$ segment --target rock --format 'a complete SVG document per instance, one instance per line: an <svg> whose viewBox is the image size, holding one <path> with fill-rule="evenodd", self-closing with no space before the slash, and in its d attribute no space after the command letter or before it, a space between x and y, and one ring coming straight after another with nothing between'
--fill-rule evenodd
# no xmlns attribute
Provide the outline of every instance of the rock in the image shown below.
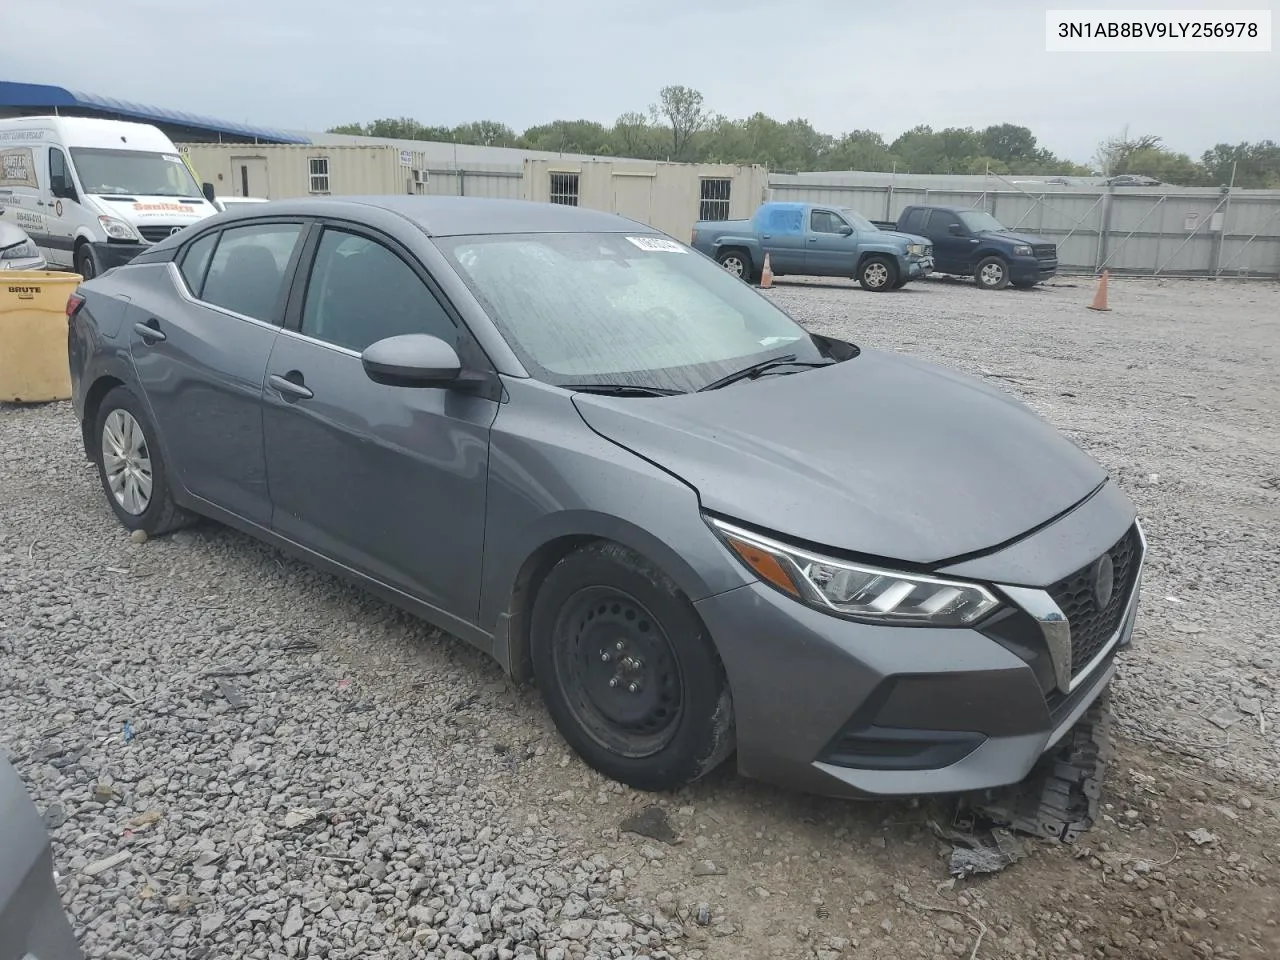
<svg viewBox="0 0 1280 960"><path fill-rule="evenodd" d="M302 909L300 905L295 903L289 910L281 932L284 939L290 939L297 936L302 932L304 925L304 921Z"/></svg>
<svg viewBox="0 0 1280 960"><path fill-rule="evenodd" d="M202 916L200 920L200 934L201 938L206 939L223 927L226 921L226 917L224 913L220 912L214 912L209 914Z"/></svg>
<svg viewBox="0 0 1280 960"><path fill-rule="evenodd" d="M130 859L131 855L130 851L120 851L108 857L89 863L81 872L86 876L93 877L122 864Z"/></svg>
<svg viewBox="0 0 1280 960"><path fill-rule="evenodd" d="M1226 729L1237 723L1241 719L1241 715L1228 707L1222 707L1208 717L1209 722L1222 729Z"/></svg>
<svg viewBox="0 0 1280 960"><path fill-rule="evenodd" d="M1217 836L1205 828L1201 827L1186 832L1186 834L1195 844L1199 846L1216 843L1218 839Z"/></svg>
<svg viewBox="0 0 1280 960"><path fill-rule="evenodd" d="M894 924L890 918L886 917L881 921L880 928L883 930L885 934L891 934L894 928Z"/></svg>
<svg viewBox="0 0 1280 960"><path fill-rule="evenodd" d="M712 917L711 908L709 904L703 902L696 905L694 913L695 922L701 926L706 926L710 924Z"/></svg>
<svg viewBox="0 0 1280 960"><path fill-rule="evenodd" d="M577 919L563 922L560 927L560 936L565 939L579 941L586 940L591 934L595 927L594 921L587 919Z"/></svg>
<svg viewBox="0 0 1280 960"><path fill-rule="evenodd" d="M131 542L135 544L143 544L148 540L148 536L145 530L138 529L131 532L130 537Z"/></svg>
<svg viewBox="0 0 1280 960"><path fill-rule="evenodd" d="M726 875L728 871L711 860L700 860L695 865L693 869L693 874L700 877L711 876Z"/></svg>
<svg viewBox="0 0 1280 960"><path fill-rule="evenodd" d="M647 807L637 813L627 816L620 821L619 826L620 831L636 834L671 845L678 842L678 837L671 825L665 809L655 804Z"/></svg>

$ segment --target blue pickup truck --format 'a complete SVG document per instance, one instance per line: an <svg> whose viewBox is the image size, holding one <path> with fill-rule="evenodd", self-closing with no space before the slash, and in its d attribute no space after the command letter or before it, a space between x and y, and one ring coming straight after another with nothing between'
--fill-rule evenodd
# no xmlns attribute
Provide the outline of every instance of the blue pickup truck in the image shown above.
<svg viewBox="0 0 1280 960"><path fill-rule="evenodd" d="M748 282L757 282L768 254L772 274L856 278L864 289L879 292L899 288L911 280L926 276L934 269L930 242L921 236L882 230L856 211L833 205L787 202L765 202L749 220L699 221L693 226L691 246Z"/></svg>

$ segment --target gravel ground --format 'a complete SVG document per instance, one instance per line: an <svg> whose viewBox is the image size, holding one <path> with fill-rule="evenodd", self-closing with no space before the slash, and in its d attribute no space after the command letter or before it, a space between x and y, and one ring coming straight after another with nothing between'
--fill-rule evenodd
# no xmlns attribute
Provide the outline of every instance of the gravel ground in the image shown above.
<svg viewBox="0 0 1280 960"><path fill-rule="evenodd" d="M882 296L822 282L779 285L771 295L810 327L992 377L1028 401L1104 462L1139 505L1151 543L1146 592L1136 643L1115 686L1121 737L1105 795L1107 814L1077 849L1027 844L1027 859L995 878L951 886L921 805L858 804L795 796L720 772L676 796L652 798L603 780L566 752L532 690L511 688L485 657L349 587L214 524L136 545L115 522L79 449L69 405L0 409L0 738L52 826L63 897L90 958L389 958L778 957L1277 957L1280 814L1275 763L1280 745L1280 638L1274 623L1280 535L1280 291L1273 285L1112 281L1110 314L1089 313L1090 286L1066 281L1028 293L983 294L970 286L933 280Z"/></svg>

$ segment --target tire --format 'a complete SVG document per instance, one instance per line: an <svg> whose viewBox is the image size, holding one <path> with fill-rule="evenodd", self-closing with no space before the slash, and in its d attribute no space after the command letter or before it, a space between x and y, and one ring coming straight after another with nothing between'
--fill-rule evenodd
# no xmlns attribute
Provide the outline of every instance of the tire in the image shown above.
<svg viewBox="0 0 1280 960"><path fill-rule="evenodd" d="M909 281L910 277L899 277L894 284L893 289L900 289L904 287Z"/></svg>
<svg viewBox="0 0 1280 960"><path fill-rule="evenodd" d="M126 387L116 386L103 398L94 420L91 436L93 456L107 500L122 525L131 531L143 530L148 536L157 536L191 524L195 517L177 505L173 499L166 468L156 438L156 432L137 396ZM137 478L149 476L149 487Z"/></svg>
<svg viewBox="0 0 1280 960"><path fill-rule="evenodd" d="M1019 290L1028 290L1032 289L1037 285L1039 281L1022 281L1018 282L1011 282L1011 286Z"/></svg>
<svg viewBox="0 0 1280 960"><path fill-rule="evenodd" d="M987 290L1002 290L1009 286L1010 280L1008 264L1002 257L992 255L982 259L977 265L974 272L974 278L980 288Z"/></svg>
<svg viewBox="0 0 1280 960"><path fill-rule="evenodd" d="M700 778L720 765L734 749L733 706L727 678L706 630L687 598L661 569L629 550L615 543L594 543L571 553L556 564L541 585L531 612L531 640L534 671L543 700L562 737L587 764L612 779L644 791L671 791Z"/></svg>
<svg viewBox="0 0 1280 960"><path fill-rule="evenodd" d="M873 256L866 259L859 268L857 276L858 282L864 289L874 292L884 292L896 288L899 278L896 264L884 257Z"/></svg>
<svg viewBox="0 0 1280 960"><path fill-rule="evenodd" d="M83 243L76 251L74 257L74 270L86 281L94 278L97 274L95 261L89 243Z"/></svg>
<svg viewBox="0 0 1280 960"><path fill-rule="evenodd" d="M754 276L754 268L750 256L744 251L740 249L730 248L719 253L716 258L716 262L727 271L745 282L751 283Z"/></svg>

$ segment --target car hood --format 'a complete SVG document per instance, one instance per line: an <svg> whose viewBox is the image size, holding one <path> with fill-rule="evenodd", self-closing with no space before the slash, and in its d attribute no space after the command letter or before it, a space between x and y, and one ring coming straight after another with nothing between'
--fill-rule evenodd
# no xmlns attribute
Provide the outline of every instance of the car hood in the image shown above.
<svg viewBox="0 0 1280 960"><path fill-rule="evenodd" d="M931 241L922 236L914 235L898 231L888 230L880 230L876 232L880 236L885 236L902 242L904 245L914 243L925 245L931 245Z"/></svg>
<svg viewBox="0 0 1280 960"><path fill-rule="evenodd" d="M1001 231L987 231L981 234L981 236L1003 240L1013 243L1019 243L1031 245L1040 245L1046 242L1043 238L1031 235L1023 234L1008 230Z"/></svg>
<svg viewBox="0 0 1280 960"><path fill-rule="evenodd" d="M577 393L573 401L587 425L603 436L693 485L705 509L782 536L870 556L929 566L994 547L1046 523L1088 496L1107 478L1103 468L1018 400L973 378L895 354L866 350L850 361L797 374L769 376L707 392L660 398L623 398Z"/></svg>
<svg viewBox="0 0 1280 960"><path fill-rule="evenodd" d="M8 218L0 216L0 249L6 249L17 244L25 242L30 239L26 231Z"/></svg>

